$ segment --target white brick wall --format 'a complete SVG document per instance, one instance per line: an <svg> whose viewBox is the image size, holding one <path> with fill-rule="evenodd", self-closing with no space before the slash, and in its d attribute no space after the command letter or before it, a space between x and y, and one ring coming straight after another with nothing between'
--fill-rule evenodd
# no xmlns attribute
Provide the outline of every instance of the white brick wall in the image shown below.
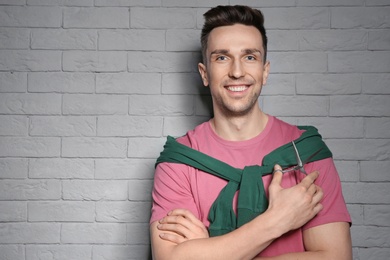
<svg viewBox="0 0 390 260"><path fill-rule="evenodd" d="M343 185L345 197L353 219L352 228L354 259L390 259L390 33L390 2L386 0L220 0L206 1L150 0L0 0L0 260L76 259L149 259L148 225L154 164L167 135L181 135L210 116L210 99L197 74L197 63L200 59L199 35L203 20L202 15L209 7L221 4L246 4L261 8L265 15L269 38L269 56L272 74L261 98L261 105L265 111L292 123L316 125L333 151Z"/></svg>

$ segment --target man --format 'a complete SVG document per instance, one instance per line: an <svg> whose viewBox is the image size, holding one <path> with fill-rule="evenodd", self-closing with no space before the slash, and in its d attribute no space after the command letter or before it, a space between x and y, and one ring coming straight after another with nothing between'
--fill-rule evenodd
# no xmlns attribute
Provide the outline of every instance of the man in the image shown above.
<svg viewBox="0 0 390 260"><path fill-rule="evenodd" d="M341 191L340 181L332 158L317 159L304 165L304 169L284 170L276 163L272 165L273 173L253 178L259 172L267 172L266 159L273 155L281 162L288 153L281 151L280 147L286 147L286 151L292 151L291 141L300 142L311 131L292 126L264 113L258 105L258 98L268 76L270 64L266 59L267 43L263 17L260 11L244 6L219 6L207 11L201 37L203 60L198 66L204 85L210 88L213 104L214 117L176 140L169 141L157 164L153 194L153 205L150 228L153 254L154 259L266 259L352 259L349 225L350 220ZM268 203L263 212L241 206L246 203L257 205ZM242 180L230 180L230 171L240 171ZM170 157L166 155L171 146L185 155L181 157L176 152ZM253 197L268 198L268 202L249 202ZM207 170L217 164L229 170ZM244 185L244 173L256 169L245 177L253 180ZM222 198L234 191L231 202ZM298 146L298 152L313 145ZM207 166L201 158L214 162ZM264 187L266 196L259 193ZM245 221L235 220L240 218L240 213ZM244 186L254 190L248 192ZM328 149L322 144L321 150ZM228 210L231 205L233 210Z"/></svg>

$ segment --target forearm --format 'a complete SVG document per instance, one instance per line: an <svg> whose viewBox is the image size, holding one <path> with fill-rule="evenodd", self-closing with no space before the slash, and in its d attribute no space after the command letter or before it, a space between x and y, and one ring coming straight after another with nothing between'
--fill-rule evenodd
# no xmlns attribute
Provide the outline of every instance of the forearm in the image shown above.
<svg viewBox="0 0 390 260"><path fill-rule="evenodd" d="M219 259L252 259L260 252L266 248L273 240L288 231L280 230L277 218L270 216L266 212L245 225L225 235L210 238L198 239L193 239L179 244L175 244L161 239L157 228L152 226L159 223L153 223L151 227L152 233L152 240L153 256L155 260L176 259L210 259L214 260Z"/></svg>

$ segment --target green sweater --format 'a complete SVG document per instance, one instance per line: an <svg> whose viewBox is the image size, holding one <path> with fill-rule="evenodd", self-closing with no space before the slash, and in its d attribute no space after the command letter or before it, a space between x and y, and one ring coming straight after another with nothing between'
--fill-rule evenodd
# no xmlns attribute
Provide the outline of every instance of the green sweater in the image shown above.
<svg viewBox="0 0 390 260"><path fill-rule="evenodd" d="M210 224L209 228L210 236L215 236L227 233L237 228L250 221L265 211L268 206L268 200L265 193L262 177L272 173L275 164L279 164L282 168L285 168L297 165L296 155L293 146L291 142L279 147L271 152L263 158L261 166L257 165L246 166L244 169L235 168L225 163L180 143L178 143L173 137L168 136L164 149L157 160L156 165L160 163L165 162L185 164L227 180L228 184L222 189L210 210L208 217ZM303 162L311 162L324 159L332 156L331 152L323 141L321 136L316 128L311 126L298 126L299 129L305 130L299 138L294 141ZM232 206L233 197L238 190L240 190L237 207L237 216L234 212ZM320 150L314 157L312 155Z"/></svg>

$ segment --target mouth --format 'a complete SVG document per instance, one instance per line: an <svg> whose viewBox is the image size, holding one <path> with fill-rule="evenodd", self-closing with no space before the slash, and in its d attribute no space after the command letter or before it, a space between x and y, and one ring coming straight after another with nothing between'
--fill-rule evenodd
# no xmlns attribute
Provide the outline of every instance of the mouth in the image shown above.
<svg viewBox="0 0 390 260"><path fill-rule="evenodd" d="M238 85L230 85L226 86L226 89L232 92L242 92L248 89L250 85L242 84Z"/></svg>

